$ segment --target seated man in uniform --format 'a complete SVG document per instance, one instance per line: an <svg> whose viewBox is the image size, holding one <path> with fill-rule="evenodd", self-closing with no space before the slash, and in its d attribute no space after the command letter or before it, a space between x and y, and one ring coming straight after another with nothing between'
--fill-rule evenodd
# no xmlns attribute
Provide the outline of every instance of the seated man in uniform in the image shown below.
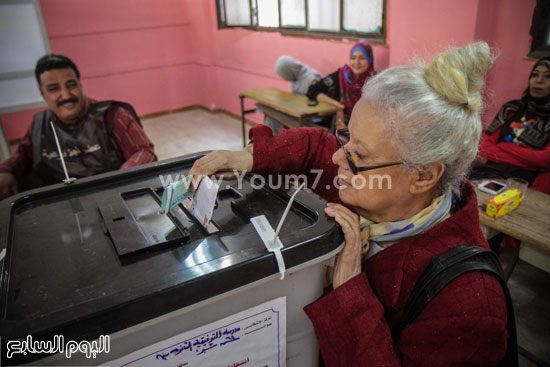
<svg viewBox="0 0 550 367"><path fill-rule="evenodd" d="M50 120L54 126L69 176L78 178L152 162L157 160L153 150L154 146L145 134L138 117L131 105L114 101L106 101L98 102L87 97L83 93L79 70L73 61L63 55L47 54L37 61L35 72L40 92L49 109L36 114L33 121L18 148L8 159L0 164L0 200L18 192L21 185L30 176L35 181L32 186L48 185L61 182L65 177Z"/></svg>

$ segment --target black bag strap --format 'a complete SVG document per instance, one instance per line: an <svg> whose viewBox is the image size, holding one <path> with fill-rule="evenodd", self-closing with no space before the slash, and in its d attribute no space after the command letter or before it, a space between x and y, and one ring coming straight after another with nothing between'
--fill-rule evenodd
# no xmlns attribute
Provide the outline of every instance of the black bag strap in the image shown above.
<svg viewBox="0 0 550 367"><path fill-rule="evenodd" d="M413 322L422 310L424 305L428 303L445 285L461 274L454 275L450 273L444 277L441 274L447 269L455 265L472 257L482 254L488 254L495 264L495 268L502 272L499 261L491 256L491 252L480 247L466 246L457 246L434 258L425 270L417 282L408 300L402 319L402 324L409 320L408 324L403 324L403 329L409 324ZM433 286L427 287L433 282L440 285L437 287ZM437 278L437 281L433 281Z"/></svg>
<svg viewBox="0 0 550 367"><path fill-rule="evenodd" d="M501 265L496 254L489 250L478 247L461 245L450 249L432 260L417 282L408 300L399 326L392 332L394 340L398 341L403 330L417 318L428 303L450 282L463 274L472 271L485 271L494 275L501 285L506 299L507 311L507 350L501 365L506 366L518 366L518 357L516 327L512 301L509 290L503 276Z"/></svg>

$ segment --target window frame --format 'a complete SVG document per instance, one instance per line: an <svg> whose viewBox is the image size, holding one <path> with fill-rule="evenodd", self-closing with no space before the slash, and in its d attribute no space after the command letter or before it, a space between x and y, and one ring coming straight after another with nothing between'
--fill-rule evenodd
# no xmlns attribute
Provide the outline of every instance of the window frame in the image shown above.
<svg viewBox="0 0 550 367"><path fill-rule="evenodd" d="M35 11L37 24L41 35L41 39L46 53L50 53L51 51L47 34L44 23L42 12L40 7L39 0L0 0L0 5L14 5L31 4ZM30 102L22 102L15 104L0 107L0 114L2 114L46 106L46 103L41 99ZM7 80L12 80L25 79L30 77L35 78L34 67L32 68L6 72L0 70L0 80L4 81ZM34 87L38 89L38 85Z"/></svg>
<svg viewBox="0 0 550 367"><path fill-rule="evenodd" d="M258 25L258 17L254 14L257 10L257 0L248 0L250 8L250 25L227 25L225 16L222 17L220 3L223 3L224 8L223 10L226 15L226 0L215 0L217 13L218 29L226 29L241 28L255 31L278 32L283 35L304 37L313 38L335 39L340 40L344 39L355 40L367 40L372 44L377 44L384 45L386 42L386 16L387 0L382 0L382 24L380 33L352 32L347 31L343 28L344 14L344 0L339 0L340 14L340 31L312 30L308 30L309 23L308 8L308 0L304 0L305 10L305 24L304 28L300 27L281 26L281 0L277 0L279 12L278 16L279 20L279 27L262 27ZM251 5L254 1L254 6Z"/></svg>
<svg viewBox="0 0 550 367"><path fill-rule="evenodd" d="M531 41L530 51L527 56L531 58L538 59L545 57L550 56L550 0L537 0L533 13L530 31Z"/></svg>

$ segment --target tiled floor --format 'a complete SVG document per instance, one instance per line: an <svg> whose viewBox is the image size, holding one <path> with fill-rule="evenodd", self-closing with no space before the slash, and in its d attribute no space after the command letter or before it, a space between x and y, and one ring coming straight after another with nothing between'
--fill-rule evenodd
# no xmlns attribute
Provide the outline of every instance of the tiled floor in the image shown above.
<svg viewBox="0 0 550 367"><path fill-rule="evenodd" d="M242 142L241 121L224 113L212 113L199 108L142 120L145 131L155 146L155 152L160 160L184 155L206 150L218 150L222 149L235 150L242 148Z"/></svg>
<svg viewBox="0 0 550 367"><path fill-rule="evenodd" d="M173 157L206 150L227 149L234 150L242 148L241 124L239 120L222 113L210 113L201 109L196 109L144 120L142 121L148 135L155 145L155 150L159 159L165 159ZM531 265L520 260L516 266L508 282L514 304L518 334L519 345L548 365L550 364L550 274L536 268ZM537 365L520 355L520 366L530 367Z"/></svg>

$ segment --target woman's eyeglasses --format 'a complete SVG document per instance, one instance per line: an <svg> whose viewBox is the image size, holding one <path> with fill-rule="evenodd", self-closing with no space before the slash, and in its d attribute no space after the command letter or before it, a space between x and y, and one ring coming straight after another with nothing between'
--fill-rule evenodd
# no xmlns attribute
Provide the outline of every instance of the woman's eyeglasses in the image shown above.
<svg viewBox="0 0 550 367"><path fill-rule="evenodd" d="M360 172L398 165L403 164L403 162L388 163L370 166L363 166L359 167L355 165L349 153L344 146L349 142L350 137L348 128L336 130L336 134L335 134L337 141L339 145L343 150L349 165L351 171L355 176Z"/></svg>

